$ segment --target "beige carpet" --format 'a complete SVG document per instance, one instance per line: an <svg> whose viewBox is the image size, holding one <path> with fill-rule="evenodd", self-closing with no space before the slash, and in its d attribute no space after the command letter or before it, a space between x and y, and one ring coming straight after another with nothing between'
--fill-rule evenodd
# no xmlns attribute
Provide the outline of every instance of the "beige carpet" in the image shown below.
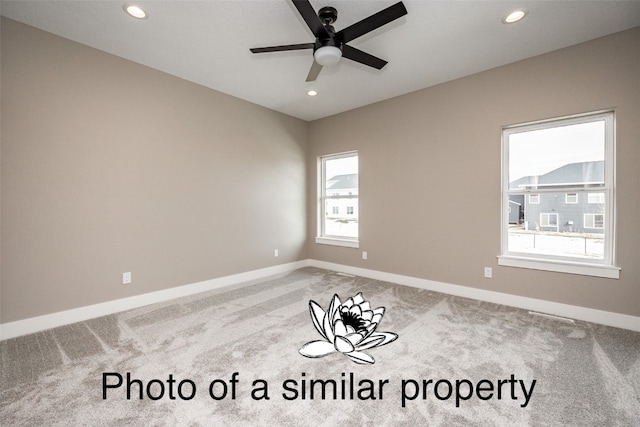
<svg viewBox="0 0 640 427"><path fill-rule="evenodd" d="M149 426L248 425L355 425L630 426L640 426L640 333L580 322L573 324L537 317L520 310L368 279L342 275L307 267L282 276L150 306L0 342L1 364L0 389L0 425L141 425ZM127 397L127 373L130 384Z"/></svg>

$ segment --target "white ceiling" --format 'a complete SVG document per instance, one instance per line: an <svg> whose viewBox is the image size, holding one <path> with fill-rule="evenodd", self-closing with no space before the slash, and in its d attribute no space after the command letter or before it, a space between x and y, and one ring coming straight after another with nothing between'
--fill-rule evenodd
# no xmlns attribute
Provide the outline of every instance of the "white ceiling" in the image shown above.
<svg viewBox="0 0 640 427"><path fill-rule="evenodd" d="M336 66L324 68L316 82L306 84L305 79L312 62L312 50L251 54L248 48L286 44L314 42L314 38L290 0L156 1L147 0L91 1L65 1L1 0L0 13L7 17L228 94L309 121L335 114L451 80L640 25L640 1L601 0L597 1L454 1L404 0L407 15L348 44L388 61L388 65L379 71L345 59ZM315 10L328 5L338 9L337 31L393 4L398 0L310 0ZM529 12L524 21L506 26L501 21L506 14L516 8L524 8ZM124 3L136 3L149 13L148 19L136 20L123 12ZM313 98L306 95L309 88L315 88L320 94Z"/></svg>

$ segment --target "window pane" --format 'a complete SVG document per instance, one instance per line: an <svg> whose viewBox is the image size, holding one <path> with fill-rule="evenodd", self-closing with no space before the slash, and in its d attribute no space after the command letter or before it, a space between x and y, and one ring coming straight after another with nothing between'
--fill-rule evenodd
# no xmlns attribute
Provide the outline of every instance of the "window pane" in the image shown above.
<svg viewBox="0 0 640 427"><path fill-rule="evenodd" d="M558 215L554 213L541 213L540 216L540 226L543 227L547 227L557 231L558 219Z"/></svg>
<svg viewBox="0 0 640 427"><path fill-rule="evenodd" d="M557 255L575 258L604 259L604 226L606 207L604 203L597 204L588 202L587 193L576 193L578 203L565 204L566 192L547 192L538 194L537 203L532 203L523 195L513 194L509 195L513 211L509 214L508 237L508 252L550 255ZM514 205L519 208L519 215L514 215L513 210Z"/></svg>
<svg viewBox="0 0 640 427"><path fill-rule="evenodd" d="M358 239L358 158L357 154L322 157L322 163L324 180L322 184L322 203L323 209L322 213L321 236L354 239Z"/></svg>
<svg viewBox="0 0 640 427"><path fill-rule="evenodd" d="M509 166L509 190L521 190L559 187L572 188L604 186L605 120L511 133L508 140Z"/></svg>
<svg viewBox="0 0 640 427"><path fill-rule="evenodd" d="M325 160L325 174L326 180L323 193L327 196L337 196L354 194L357 195L358 187L358 160L357 156L352 156L333 159L329 159Z"/></svg>
<svg viewBox="0 0 640 427"><path fill-rule="evenodd" d="M324 224L325 236L358 238L358 226L357 211L358 199L348 198L350 199L327 199L326 202L327 206L339 206L338 210L341 214L330 214L326 215ZM327 212L333 212L333 210L329 208L324 210Z"/></svg>
<svg viewBox="0 0 640 427"><path fill-rule="evenodd" d="M596 229L603 229L604 227L604 215L602 214L585 214L584 219L585 228Z"/></svg>
<svg viewBox="0 0 640 427"><path fill-rule="evenodd" d="M605 200L605 194L603 193L588 193L588 203L597 203L604 204Z"/></svg>
<svg viewBox="0 0 640 427"><path fill-rule="evenodd" d="M565 196L565 203L570 204L574 204L578 203L578 194L576 193L567 193Z"/></svg>

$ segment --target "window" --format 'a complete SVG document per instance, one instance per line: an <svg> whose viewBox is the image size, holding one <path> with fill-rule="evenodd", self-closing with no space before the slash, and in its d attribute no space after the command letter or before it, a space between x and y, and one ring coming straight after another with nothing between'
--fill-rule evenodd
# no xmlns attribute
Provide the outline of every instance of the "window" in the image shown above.
<svg viewBox="0 0 640 427"><path fill-rule="evenodd" d="M549 227L553 228L557 230L558 224L558 214L554 213L541 213L540 216L540 223L542 227Z"/></svg>
<svg viewBox="0 0 640 427"><path fill-rule="evenodd" d="M566 193L565 196L565 203L568 204L577 204L578 202L578 194L576 193Z"/></svg>
<svg viewBox="0 0 640 427"><path fill-rule="evenodd" d="M605 202L605 194L603 193L588 193L587 198L588 196L588 203L591 204L604 204Z"/></svg>
<svg viewBox="0 0 640 427"><path fill-rule="evenodd" d="M585 214L584 217L584 228L603 229L604 227L604 215L602 214Z"/></svg>
<svg viewBox="0 0 640 427"><path fill-rule="evenodd" d="M316 243L328 244L358 248L358 152L350 152L333 155L323 156L318 159L319 178L318 231Z"/></svg>
<svg viewBox="0 0 640 427"><path fill-rule="evenodd" d="M502 199L502 231L500 265L537 269L612 278L618 278L620 269L614 265L614 226L615 140L613 112L599 112L507 127L503 128L502 143L503 166ZM521 221L514 221L509 214L510 203L514 200L524 200L521 210Z"/></svg>

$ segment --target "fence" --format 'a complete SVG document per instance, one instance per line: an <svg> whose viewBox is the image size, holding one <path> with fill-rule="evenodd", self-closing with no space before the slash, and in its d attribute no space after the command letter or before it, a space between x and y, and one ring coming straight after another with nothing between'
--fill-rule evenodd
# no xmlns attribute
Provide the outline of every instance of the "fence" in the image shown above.
<svg viewBox="0 0 640 427"><path fill-rule="evenodd" d="M542 254L589 258L591 259L604 257L604 236L569 234L565 235L561 233L527 232L515 232L510 231L508 237L509 252L514 252L535 253Z"/></svg>

